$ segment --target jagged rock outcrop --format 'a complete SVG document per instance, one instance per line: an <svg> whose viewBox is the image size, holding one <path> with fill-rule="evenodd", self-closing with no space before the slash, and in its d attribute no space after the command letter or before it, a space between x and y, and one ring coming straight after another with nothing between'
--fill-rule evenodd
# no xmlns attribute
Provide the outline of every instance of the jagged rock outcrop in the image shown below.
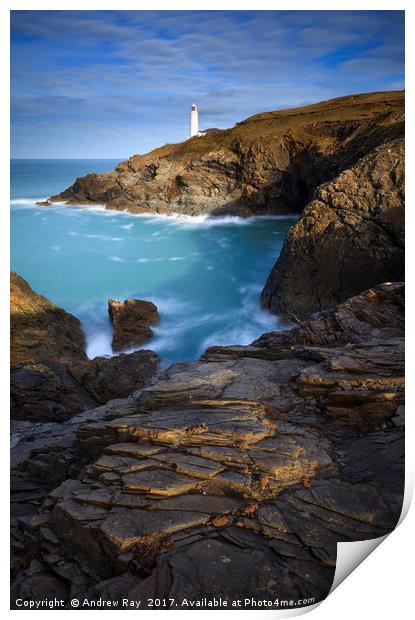
<svg viewBox="0 0 415 620"><path fill-rule="evenodd" d="M289 231L282 251L268 278L262 294L263 305L275 312L287 315L297 320L303 319L312 313L333 306L358 293L387 279L392 280L404 280L404 139L396 139L379 146L329 183L321 185L316 192L314 200L308 205L300 219Z"/></svg>
<svg viewBox="0 0 415 620"><path fill-rule="evenodd" d="M31 289L28 283L15 273L11 273L11 414L14 419L38 421L61 421L78 412L90 409L111 399L125 397L148 384L157 371L158 357L151 351L137 351L128 355L122 354L108 359L100 357L90 360L86 358L84 336L80 323L76 318Z"/></svg>
<svg viewBox="0 0 415 620"><path fill-rule="evenodd" d="M317 602L328 593L335 572L337 542L375 538L391 531L399 519L404 484L403 401L403 284L383 284L285 333L267 334L247 347L211 347L198 362L173 364L156 382L132 398L85 413L62 426L69 435L64 448L56 450L51 439L44 443L21 427L16 429L18 462L15 471L26 494L39 474L45 482L52 463L65 462L54 469L61 483L49 493L38 513L17 518L15 532L17 563L11 599L60 595L67 603L72 598L118 602L122 609L122 599L141 600L144 608L148 598L175 599L170 608L186 608L182 600L218 597L228 601L239 598L296 600L299 606Z"/></svg>
<svg viewBox="0 0 415 620"><path fill-rule="evenodd" d="M123 303L117 300L108 300L108 311L113 327L112 347L114 351L119 351L126 348L142 344L149 340L153 334L151 327L159 323L160 319L157 307L154 303L144 300L128 299Z"/></svg>
<svg viewBox="0 0 415 620"><path fill-rule="evenodd" d="M362 157L379 145L403 135L403 116L404 96L403 92L385 92L344 97L301 108L259 114L239 123L232 129L210 133L204 137L191 139L182 143L166 145L142 156L136 155L118 165L115 170L104 174L92 174L78 178L72 186L49 200L76 204L100 203L110 208L134 212L181 213L192 215L203 213L221 214L229 213L238 215L300 213L311 198L317 187L352 166Z"/></svg>

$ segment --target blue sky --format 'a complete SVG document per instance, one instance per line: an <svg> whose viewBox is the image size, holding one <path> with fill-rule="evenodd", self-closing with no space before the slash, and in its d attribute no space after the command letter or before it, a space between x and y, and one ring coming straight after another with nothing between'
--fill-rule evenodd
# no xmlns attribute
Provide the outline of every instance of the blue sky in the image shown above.
<svg viewBox="0 0 415 620"><path fill-rule="evenodd" d="M189 108L193 101L199 105L200 127L229 127L254 113L305 104L352 93L404 88L404 13L399 11L56 11L12 11L12 156L34 158L126 158L135 153L144 153L167 142L178 142L187 137Z"/></svg>

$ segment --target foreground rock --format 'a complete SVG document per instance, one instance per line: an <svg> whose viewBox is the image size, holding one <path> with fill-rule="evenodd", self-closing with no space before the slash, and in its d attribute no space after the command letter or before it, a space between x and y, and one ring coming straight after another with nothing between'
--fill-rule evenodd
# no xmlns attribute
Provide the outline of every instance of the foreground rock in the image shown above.
<svg viewBox="0 0 415 620"><path fill-rule="evenodd" d="M112 347L115 352L136 345L141 345L151 338L153 331L150 327L159 323L160 319L156 305L149 301L132 299L134 300L125 300L123 303L117 300L109 300L108 305L108 310L111 321L113 325L113 332Z"/></svg>
<svg viewBox="0 0 415 620"><path fill-rule="evenodd" d="M319 187L313 200L306 208L301 218L289 231L282 252L269 276L262 295L264 305L277 313L282 313L298 320L304 319L312 313L333 306L358 293L387 279L392 280L404 280L404 139L397 139L380 146L330 182Z"/></svg>
<svg viewBox="0 0 415 620"><path fill-rule="evenodd" d="M64 466L53 468L63 482L48 494L39 513L17 518L15 533L18 557L11 599L49 596L122 602L123 597L141 601L146 608L148 598L174 599L173 608L186 608L182 600L221 597L228 602L238 598L297 600L301 606L318 601L328 593L335 572L337 542L375 538L391 531L399 519L404 483L403 404L403 284L384 284L287 332L265 335L248 347L211 347L198 362L175 364L138 396L86 413L83 423L74 422L64 449L55 450L47 441L41 448L20 429L16 473L26 494L37 477L47 478L52 464L64 460Z"/></svg>
<svg viewBox="0 0 415 620"><path fill-rule="evenodd" d="M158 356L150 351L138 351L128 355L121 355L108 359L100 357L90 360L86 358L84 337L79 320L31 289L27 282L13 272L11 278L11 414L14 419L38 421L42 420L61 421L78 412L92 408L113 398L125 397L148 384L157 370Z"/></svg>
<svg viewBox="0 0 415 620"><path fill-rule="evenodd" d="M194 138L178 144L165 145L145 155L136 155L118 165L115 170L104 174L91 174L78 178L72 186L49 200L74 204L100 203L110 208L134 212L179 213L194 215L205 213L238 215L300 213L312 197L315 189L322 183L334 178L342 171L348 169L377 146L403 134L404 92L383 92L344 97L301 108L264 113L249 118L228 130L213 132L202 138Z"/></svg>

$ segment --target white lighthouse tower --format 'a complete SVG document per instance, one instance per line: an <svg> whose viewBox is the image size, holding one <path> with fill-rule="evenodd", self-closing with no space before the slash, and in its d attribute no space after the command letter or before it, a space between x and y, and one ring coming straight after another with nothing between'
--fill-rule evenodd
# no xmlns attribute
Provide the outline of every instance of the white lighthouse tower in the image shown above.
<svg viewBox="0 0 415 620"><path fill-rule="evenodd" d="M198 136L199 133L198 128L198 110L196 104L192 104L190 114L190 138L196 136Z"/></svg>

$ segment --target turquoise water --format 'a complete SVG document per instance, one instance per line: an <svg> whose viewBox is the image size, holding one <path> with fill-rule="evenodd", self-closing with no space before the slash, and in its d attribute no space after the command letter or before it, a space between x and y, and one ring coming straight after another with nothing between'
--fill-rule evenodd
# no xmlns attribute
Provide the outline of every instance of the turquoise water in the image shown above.
<svg viewBox="0 0 415 620"><path fill-rule="evenodd" d="M255 218L251 219L137 215L106 210L99 206L77 207L59 205L49 208L35 206L35 202L59 191L71 184L76 177L92 171L101 172L112 169L117 162L113 160L14 160L12 164L11 238L12 268L28 281L33 288L79 318L86 334L88 356L111 355L111 327L107 312L108 298L139 298L151 300L158 305L161 320L153 338L144 346L158 352L164 365L180 360L196 359L211 344L247 344L264 332L284 327L278 318L260 309L259 295L266 278L281 249L284 238L295 218Z"/></svg>

